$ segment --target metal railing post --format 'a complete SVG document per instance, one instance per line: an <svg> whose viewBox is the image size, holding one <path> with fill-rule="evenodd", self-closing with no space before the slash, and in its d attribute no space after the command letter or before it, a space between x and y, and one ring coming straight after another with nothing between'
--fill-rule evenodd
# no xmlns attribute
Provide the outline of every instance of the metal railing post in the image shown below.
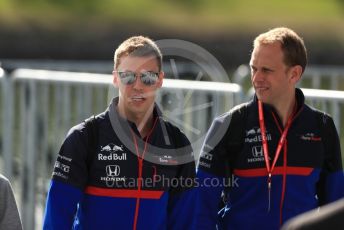
<svg viewBox="0 0 344 230"><path fill-rule="evenodd" d="M12 150L13 144L13 123L14 97L13 82L12 77L8 74L2 69L0 69L0 74L3 75L2 80L2 119L3 128L2 135L3 157L4 160L3 165L4 173L11 181L13 172L13 148Z"/></svg>
<svg viewBox="0 0 344 230"><path fill-rule="evenodd" d="M37 129L37 97L36 82L30 81L28 83L28 87L29 93L26 95L30 98L27 99L26 111L27 115L26 117L27 133L25 146L23 155L24 159L24 172L23 176L24 178L24 182L22 190L23 194L22 207L22 218L23 224L27 230L34 230L35 228L36 188L36 179L37 177L36 172L37 154L38 150Z"/></svg>

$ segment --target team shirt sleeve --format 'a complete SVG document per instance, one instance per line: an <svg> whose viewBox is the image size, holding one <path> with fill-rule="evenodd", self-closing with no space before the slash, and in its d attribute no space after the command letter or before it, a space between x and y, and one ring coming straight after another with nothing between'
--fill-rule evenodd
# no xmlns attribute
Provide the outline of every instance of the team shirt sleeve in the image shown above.
<svg viewBox="0 0 344 230"><path fill-rule="evenodd" d="M329 203L344 197L344 176L343 172L341 151L340 142L338 134L334 123L332 118L328 115L324 115L323 121L325 126L325 137L322 136L325 149L325 157L323 166L322 170L318 184L318 194L319 204L322 205Z"/></svg>
<svg viewBox="0 0 344 230"><path fill-rule="evenodd" d="M71 229L73 224L75 215L77 210L77 206L83 195L83 189L86 184L88 176L87 163L87 138L84 127L80 126L80 125L71 129L61 147L56 160L53 171L51 183L48 192L44 220L43 229Z"/></svg>
<svg viewBox="0 0 344 230"><path fill-rule="evenodd" d="M224 189L225 181L228 177L230 172L229 162L227 157L228 155L228 151L226 143L226 135L231 117L227 115L215 119L210 128L207 134L201 152L197 172L197 185L195 198L196 200L196 205L194 211L195 229L216 229L216 226L219 225L219 213L221 198L221 194Z"/></svg>

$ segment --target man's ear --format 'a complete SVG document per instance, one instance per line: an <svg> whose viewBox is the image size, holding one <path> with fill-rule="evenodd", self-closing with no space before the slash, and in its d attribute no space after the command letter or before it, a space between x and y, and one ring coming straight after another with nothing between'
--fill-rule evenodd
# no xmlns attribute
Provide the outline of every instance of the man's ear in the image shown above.
<svg viewBox="0 0 344 230"><path fill-rule="evenodd" d="M164 73L165 72L161 71L159 73L158 83L157 81L157 87L160 88L162 87L164 77Z"/></svg>
<svg viewBox="0 0 344 230"><path fill-rule="evenodd" d="M294 84L295 86L301 78L303 71L302 67L300 65L296 65L296 66L291 67L290 72L290 82Z"/></svg>

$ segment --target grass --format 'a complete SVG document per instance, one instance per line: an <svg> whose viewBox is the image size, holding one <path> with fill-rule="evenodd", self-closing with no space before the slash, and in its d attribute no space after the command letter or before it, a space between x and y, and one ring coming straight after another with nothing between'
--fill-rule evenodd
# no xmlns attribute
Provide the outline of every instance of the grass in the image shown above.
<svg viewBox="0 0 344 230"><path fill-rule="evenodd" d="M202 34L206 36L211 36L211 34L254 31L254 32L280 25L285 25L315 35L325 35L329 32L344 39L344 30L340 29L344 22L344 4L339 0L324 0L302 1L292 0L288 1L278 0L255 1L243 0L220 0L216 1L196 0L185 1L177 0L160 1L156 0L116 1L104 0L100 1L82 0L69 1L65 0L56 1L38 0L25 1L21 0L0 0L0 19L6 23L21 26L31 23L49 27L63 27L92 22L110 25L125 23L139 25L151 25L161 30L172 30Z"/></svg>

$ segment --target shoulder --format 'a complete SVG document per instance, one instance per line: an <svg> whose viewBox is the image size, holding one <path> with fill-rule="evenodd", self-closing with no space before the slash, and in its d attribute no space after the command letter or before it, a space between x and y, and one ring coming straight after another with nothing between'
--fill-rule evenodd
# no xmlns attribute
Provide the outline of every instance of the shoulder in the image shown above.
<svg viewBox="0 0 344 230"><path fill-rule="evenodd" d="M305 104L304 107L304 112L306 112L310 115L308 116L315 116L319 123L321 123L323 125L328 125L332 123L333 123L333 119L330 114L327 113L321 110L315 108L311 106Z"/></svg>
<svg viewBox="0 0 344 230"><path fill-rule="evenodd" d="M10 182L4 175L0 174L0 198L3 199L5 195L6 194L12 191L11 183ZM1 204L1 200L0 202Z"/></svg>
<svg viewBox="0 0 344 230"><path fill-rule="evenodd" d="M102 124L108 120L109 120L107 115L105 112L94 116L92 116L86 119L82 122L76 125L71 128L70 129L67 134L64 143L67 144L77 144L81 142L86 142L90 131L87 127L86 123L87 119L89 121L92 119L94 119L94 121L97 126L97 127L101 127Z"/></svg>
<svg viewBox="0 0 344 230"><path fill-rule="evenodd" d="M239 117L244 116L247 112L248 106L251 104L248 102L246 103L244 103L237 105L228 111L219 116L214 119L213 124L223 125L225 124L229 125L233 116L235 117Z"/></svg>
<svg viewBox="0 0 344 230"><path fill-rule="evenodd" d="M166 139L166 134L163 134L167 132L168 136L168 143L170 144L163 146L167 149L173 148L171 154L176 157L178 158L179 165L182 166L186 163L189 163L194 162L194 155L192 146L190 141L183 131L180 129L175 125L168 121L167 121L161 117L160 118L161 126L161 130L160 130L165 137ZM194 163L190 164L194 167ZM166 144L166 140L165 138L165 142Z"/></svg>
<svg viewBox="0 0 344 230"><path fill-rule="evenodd" d="M244 120L246 117L248 107L251 103L244 103L236 106L227 112L215 118L212 124L207 133L206 140L207 145L215 147L216 146L228 145L228 138L231 134L237 133L238 129L243 130L241 126L244 126ZM241 137L241 135L237 135L237 137Z"/></svg>
<svg viewBox="0 0 344 230"><path fill-rule="evenodd" d="M175 125L171 123L172 122L166 120L165 118L161 118L161 120L163 124L166 128L166 130L170 136L172 136L180 142L188 145L191 143L183 131Z"/></svg>
<svg viewBox="0 0 344 230"><path fill-rule="evenodd" d="M244 111L248 108L247 107L251 106L252 102L245 102L247 103L243 103L235 106L228 112L231 113L241 113L246 112Z"/></svg>
<svg viewBox="0 0 344 230"><path fill-rule="evenodd" d="M9 181L4 175L0 174L0 187L8 186L10 183Z"/></svg>
<svg viewBox="0 0 344 230"><path fill-rule="evenodd" d="M79 124L78 124L72 127L68 132L65 139L64 144L75 144L75 142L79 142L81 139L86 138L86 127L84 122Z"/></svg>

